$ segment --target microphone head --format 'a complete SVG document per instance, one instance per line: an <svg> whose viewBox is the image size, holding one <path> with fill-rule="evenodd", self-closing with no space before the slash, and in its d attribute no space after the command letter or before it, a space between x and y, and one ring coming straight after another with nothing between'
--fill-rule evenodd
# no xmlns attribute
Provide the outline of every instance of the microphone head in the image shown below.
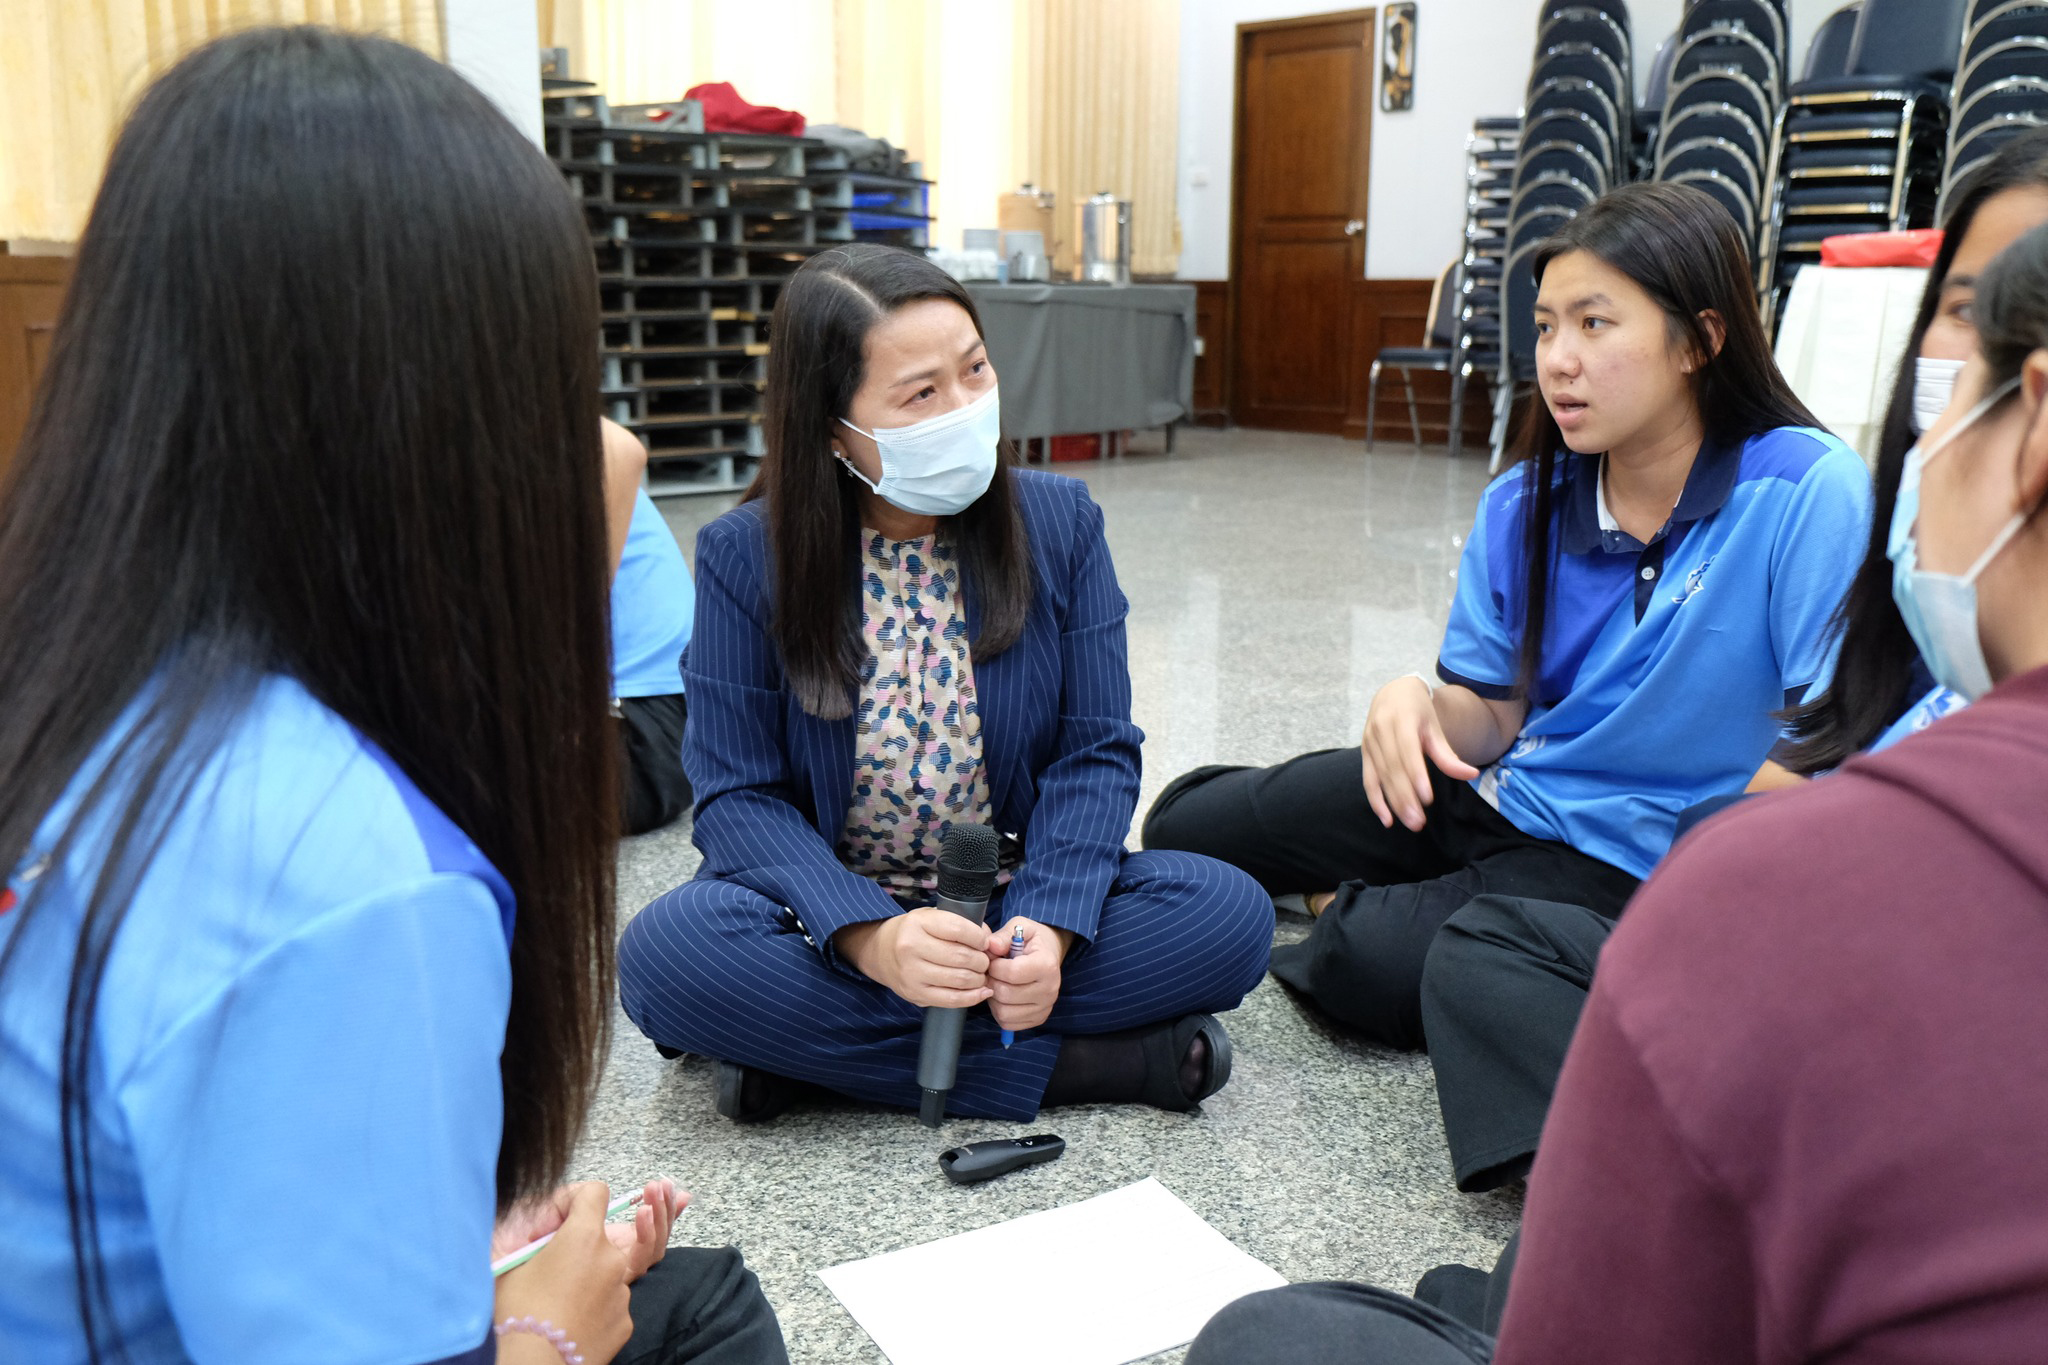
<svg viewBox="0 0 2048 1365"><path fill-rule="evenodd" d="M991 894L998 869L1000 837L992 827L979 824L955 823L943 836L937 870L937 892L941 897L968 902L986 900Z"/></svg>

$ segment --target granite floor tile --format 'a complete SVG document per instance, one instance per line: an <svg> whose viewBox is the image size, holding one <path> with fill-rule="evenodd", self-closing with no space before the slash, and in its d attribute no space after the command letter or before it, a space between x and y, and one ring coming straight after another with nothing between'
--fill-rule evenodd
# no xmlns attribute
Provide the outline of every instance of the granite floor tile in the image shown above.
<svg viewBox="0 0 2048 1365"><path fill-rule="evenodd" d="M795 1362L880 1362L882 1357L815 1276L821 1268L1080 1199L1153 1175L1233 1241L1293 1280L1347 1277L1408 1289L1426 1268L1448 1260L1489 1265L1519 1217L1519 1194L1467 1197L1454 1191L1427 1060L1367 1046L1325 1022L1269 978L1227 1020L1237 1053L1232 1084L1193 1117L1125 1106L1052 1110L1030 1125L955 1120L934 1134L908 1115L834 1102L799 1109L770 1124L740 1128L714 1114L708 1062L663 1062L622 1016L576 1174L622 1182L670 1173L696 1194L677 1240L741 1246L780 1314ZM1085 480L1104 509L1119 575L1129 598L1134 710L1146 733L1142 804L1181 769L1207 762L1271 763L1309 749L1355 742L1371 692L1390 678L1431 667L1455 583L1456 562L1485 475L1480 459L1279 433L1183 431L1177 454L1060 467ZM981 1186L955 1189L938 1173L936 1154L962 1140L1054 1130L1070 1143L1063 1159ZM618 868L622 919L696 868L687 823L624 843ZM732 499L674 499L661 506L684 545ZM976 1285L1012 1283L1021 1267L965 1268ZM1283 916L1277 939L1299 937L1305 921Z"/></svg>

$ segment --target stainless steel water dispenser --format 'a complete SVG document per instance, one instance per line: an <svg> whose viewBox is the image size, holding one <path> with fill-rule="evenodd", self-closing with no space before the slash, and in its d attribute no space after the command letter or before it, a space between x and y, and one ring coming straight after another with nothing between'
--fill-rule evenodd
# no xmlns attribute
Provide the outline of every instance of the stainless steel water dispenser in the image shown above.
<svg viewBox="0 0 2048 1365"><path fill-rule="evenodd" d="M1131 282L1131 202L1119 200L1112 192L1104 191L1077 204L1076 257L1073 276L1078 282L1126 285Z"/></svg>

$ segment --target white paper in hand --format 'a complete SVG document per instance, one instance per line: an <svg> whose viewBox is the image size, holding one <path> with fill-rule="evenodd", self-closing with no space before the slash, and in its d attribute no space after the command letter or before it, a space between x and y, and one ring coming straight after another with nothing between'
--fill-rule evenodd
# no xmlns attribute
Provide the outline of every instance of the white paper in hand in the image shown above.
<svg viewBox="0 0 2048 1365"><path fill-rule="evenodd" d="M1088 1200L825 1270L821 1278L894 1365L953 1365L969 1358L983 1365L1119 1365L1189 1342L1216 1311L1245 1294L1286 1284L1283 1277L1236 1247L1157 1181L1149 1179ZM990 1314L990 1294L998 1285L1003 1299L1032 1306L1015 1320Z"/></svg>

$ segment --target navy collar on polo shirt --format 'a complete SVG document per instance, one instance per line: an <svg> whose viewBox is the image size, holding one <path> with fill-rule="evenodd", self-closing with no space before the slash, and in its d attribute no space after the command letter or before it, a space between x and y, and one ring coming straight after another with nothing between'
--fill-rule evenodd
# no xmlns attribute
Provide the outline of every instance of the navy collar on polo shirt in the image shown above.
<svg viewBox="0 0 2048 1365"><path fill-rule="evenodd" d="M1641 553L1647 545L1624 531L1602 529L1601 476L1605 456L1574 456L1559 522L1559 547L1566 554ZM1733 489L1740 469L1743 442L1729 447L1703 443L1695 458L1678 501L1665 525L1647 544L1659 544L1672 525L1701 521L1722 509Z"/></svg>
<svg viewBox="0 0 2048 1365"><path fill-rule="evenodd" d="M1599 553L1635 555L1634 586L1634 616L1640 623L1662 574L1671 527L1702 521L1720 510L1730 497L1741 466L1743 444L1720 446L1703 443L1696 455L1677 504L1664 526L1645 544L1613 523L1601 501L1604 457L1574 456L1567 490L1559 520L1559 542L1563 553L1578 555Z"/></svg>

